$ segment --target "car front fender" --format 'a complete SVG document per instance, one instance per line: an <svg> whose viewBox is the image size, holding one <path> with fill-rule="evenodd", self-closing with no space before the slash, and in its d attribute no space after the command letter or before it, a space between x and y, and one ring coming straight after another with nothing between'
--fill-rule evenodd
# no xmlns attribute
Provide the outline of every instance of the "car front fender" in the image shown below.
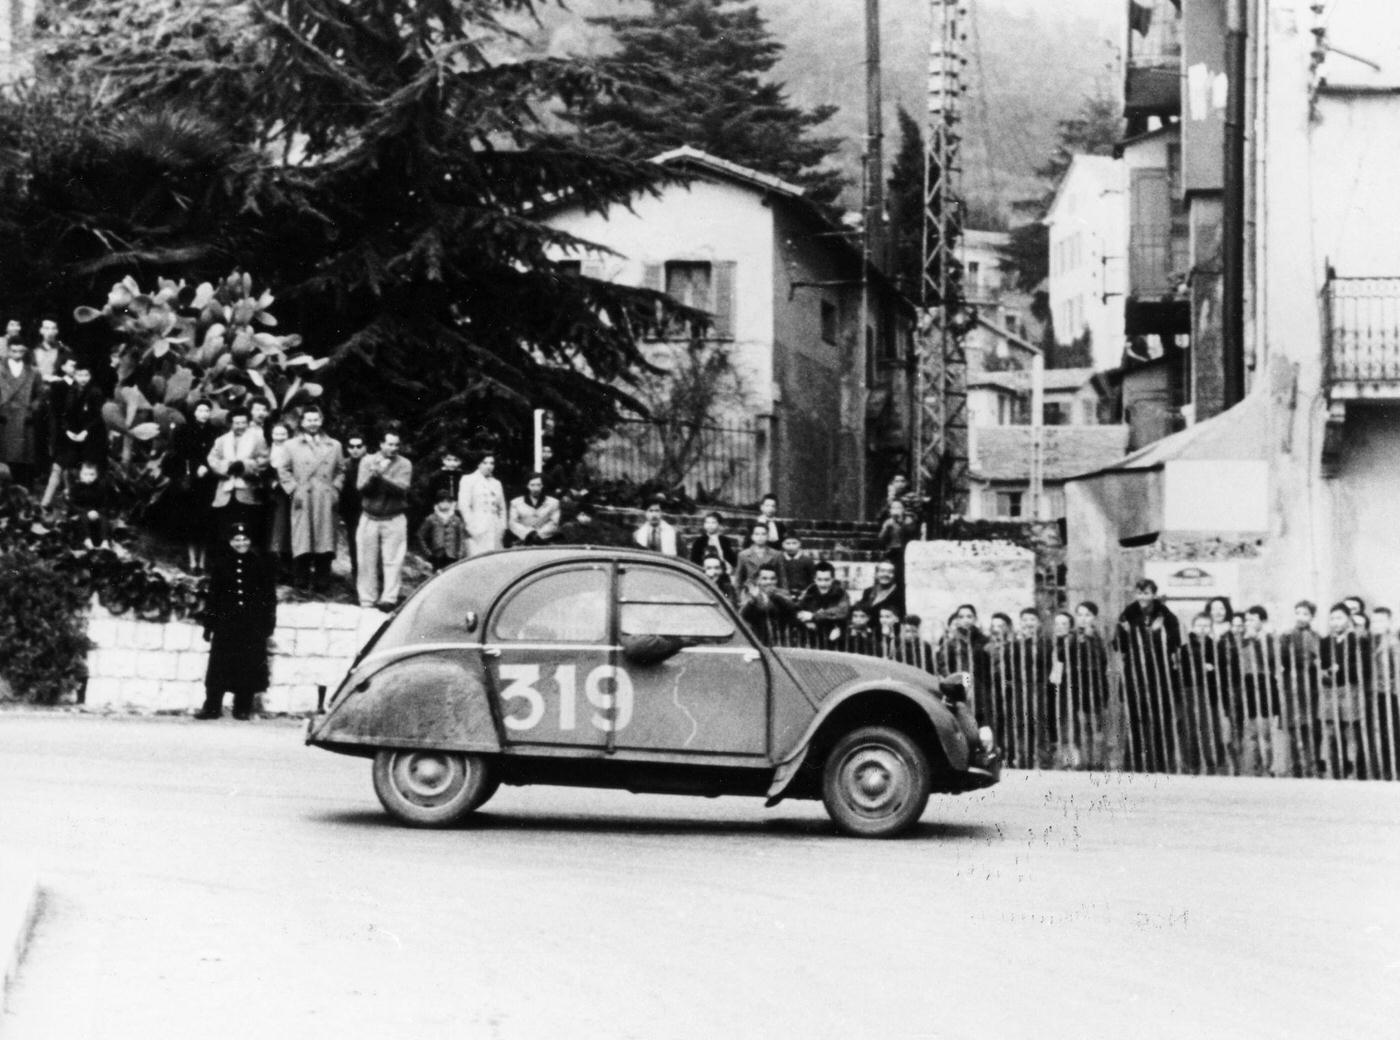
<svg viewBox="0 0 1400 1040"><path fill-rule="evenodd" d="M819 712L811 721L800 739L778 764L767 793L769 806L781 800L802 767L812 746L824 735L824 728L839 716L843 731L858 725L889 723L891 713L916 712L920 718L927 719L936 740L937 747L926 747L936 769L944 766L955 774L966 770L970 762L970 751L966 736L943 698L911 684L887 679L865 681L839 689L823 700Z"/></svg>
<svg viewBox="0 0 1400 1040"><path fill-rule="evenodd" d="M364 754L375 748L428 748L483 753L501 751L499 735L491 714L486 678L478 655L470 652L447 653L437 650L397 657L350 676L345 691L336 698L328 712L310 723L306 743L351 754Z"/></svg>

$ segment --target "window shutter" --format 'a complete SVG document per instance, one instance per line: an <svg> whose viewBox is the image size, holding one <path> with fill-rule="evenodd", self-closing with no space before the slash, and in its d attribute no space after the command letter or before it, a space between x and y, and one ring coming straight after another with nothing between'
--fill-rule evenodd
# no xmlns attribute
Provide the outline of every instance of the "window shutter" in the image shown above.
<svg viewBox="0 0 1400 1040"><path fill-rule="evenodd" d="M713 337L720 339L733 339L735 335L735 279L736 261L722 261L714 263L713 300L714 323L713 328Z"/></svg>
<svg viewBox="0 0 1400 1040"><path fill-rule="evenodd" d="M645 264L643 274L643 288L660 292L664 292L664 264Z"/></svg>

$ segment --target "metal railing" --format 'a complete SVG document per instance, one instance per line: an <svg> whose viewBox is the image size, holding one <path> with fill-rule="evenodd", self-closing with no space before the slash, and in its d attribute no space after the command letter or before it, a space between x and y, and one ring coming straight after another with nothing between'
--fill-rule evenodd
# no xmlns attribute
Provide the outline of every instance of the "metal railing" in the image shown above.
<svg viewBox="0 0 1400 1040"><path fill-rule="evenodd" d="M1330 387L1340 383L1373 384L1392 384L1391 391L1400 390L1400 277L1329 278L1323 291L1326 326L1326 380Z"/></svg>
<svg viewBox="0 0 1400 1040"><path fill-rule="evenodd" d="M766 428L758 421L704 424L661 420L638 419L621 421L592 451L589 463L602 481L627 480L640 484L655 482L667 488L682 488L696 501L732 505L754 504L767 489L765 463L767 448Z"/></svg>
<svg viewBox="0 0 1400 1040"><path fill-rule="evenodd" d="M966 671L971 677L971 702L979 724L991 726L1009 768L1108 769L1185 774L1400 779L1400 699L1400 641L1350 633L1339 639L1307 633L1244 639L1192 635L1175 644L1160 630L1121 631L1114 646L1093 634L988 641L982 634L955 633L935 643L872 631L852 631L836 623L805 625L789 622L757 624L760 637L771 646L835 650L890 659L940 675Z"/></svg>

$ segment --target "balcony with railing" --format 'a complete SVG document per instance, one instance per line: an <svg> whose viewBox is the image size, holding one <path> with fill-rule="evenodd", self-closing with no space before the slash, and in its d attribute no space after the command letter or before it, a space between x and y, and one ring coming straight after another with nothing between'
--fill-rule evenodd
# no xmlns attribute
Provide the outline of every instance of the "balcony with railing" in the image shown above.
<svg viewBox="0 0 1400 1040"><path fill-rule="evenodd" d="M1377 399L1400 400L1400 277L1369 277L1343 278L1331 277L1322 291L1326 325L1325 360L1325 380L1329 396L1333 401Z"/></svg>
<svg viewBox="0 0 1400 1040"><path fill-rule="evenodd" d="M1180 111L1181 54L1182 50L1180 12L1174 0L1129 0L1129 28L1125 77L1124 110L1127 117L1174 114Z"/></svg>

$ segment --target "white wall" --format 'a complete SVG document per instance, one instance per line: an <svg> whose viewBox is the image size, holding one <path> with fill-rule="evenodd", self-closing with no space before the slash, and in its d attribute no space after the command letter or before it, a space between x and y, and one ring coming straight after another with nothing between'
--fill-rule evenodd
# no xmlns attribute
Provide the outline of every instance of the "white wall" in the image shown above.
<svg viewBox="0 0 1400 1040"><path fill-rule="evenodd" d="M580 208L565 209L547 218L550 226L614 250L620 256L594 255L600 266L597 276L623 284L642 286L646 264L664 264L667 260L728 261L736 262L733 359L744 381L752 412L768 414L773 408L772 340L774 323L772 281L774 242L772 213L755 192L732 185L696 179L687 186L668 186L658 195L635 198L631 209L617 204L603 213L586 213Z"/></svg>
<svg viewBox="0 0 1400 1040"><path fill-rule="evenodd" d="M1104 159L1090 163L1076 161L1063 181L1049 220L1050 264L1049 290L1057 342L1067 346L1087 328L1091 335L1094 368L1111 368L1121 360L1123 342L1125 273L1128 238L1126 168L1124 162Z"/></svg>

